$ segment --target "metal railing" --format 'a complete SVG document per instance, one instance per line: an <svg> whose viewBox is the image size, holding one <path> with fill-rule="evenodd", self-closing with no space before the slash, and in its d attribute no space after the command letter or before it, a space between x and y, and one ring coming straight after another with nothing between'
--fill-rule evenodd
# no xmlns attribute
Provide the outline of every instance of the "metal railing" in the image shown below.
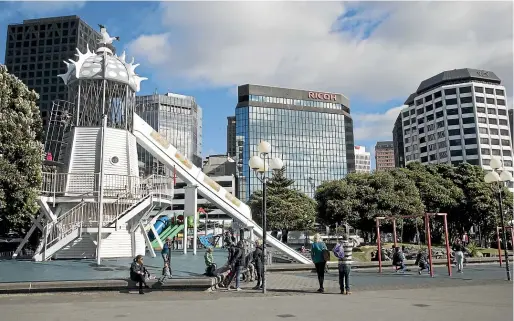
<svg viewBox="0 0 514 321"><path fill-rule="evenodd" d="M47 232L46 246L48 247L53 245L71 233L76 229L82 226L83 222L85 221L84 217L85 209L89 203L82 202L77 205L65 213L59 216L55 223L51 222L46 224L45 228Z"/></svg>

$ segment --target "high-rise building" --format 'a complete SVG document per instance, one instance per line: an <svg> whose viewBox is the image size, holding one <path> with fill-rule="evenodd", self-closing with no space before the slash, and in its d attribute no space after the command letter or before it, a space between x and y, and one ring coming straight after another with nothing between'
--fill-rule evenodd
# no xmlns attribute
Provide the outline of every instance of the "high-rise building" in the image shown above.
<svg viewBox="0 0 514 321"><path fill-rule="evenodd" d="M393 137L394 159L394 163L395 167L405 167L404 145L403 141L402 118L401 114L399 114L394 124L393 131L392 130Z"/></svg>
<svg viewBox="0 0 514 321"><path fill-rule="evenodd" d="M513 124L514 126L514 120L513 113L514 109L510 108L509 110L508 108L508 112L510 128L511 142L514 142L514 138L513 134L514 130Z"/></svg>
<svg viewBox="0 0 514 321"><path fill-rule="evenodd" d="M390 169L395 167L394 156L394 146L393 141L378 141L375 146L375 156L376 170L385 170Z"/></svg>
<svg viewBox="0 0 514 321"><path fill-rule="evenodd" d="M194 97L170 93L163 95L136 96L136 113L178 149L182 153L197 166L201 167L202 163L201 152L202 128L201 124L202 120L202 113L201 108L195 101ZM141 174L147 175L152 174L167 175L171 175L171 170L167 168L149 153L140 147L138 147L138 156Z"/></svg>
<svg viewBox="0 0 514 321"><path fill-rule="evenodd" d="M234 116L230 116L228 117L227 118L227 155L231 157L235 157L237 153L236 151L237 147L236 140L236 117Z"/></svg>
<svg viewBox="0 0 514 321"><path fill-rule="evenodd" d="M254 191L261 189L262 185L248 165L250 157L258 154L257 145L262 140L268 141L272 147L272 156L281 158L285 164L287 177L295 181L295 187L308 195L313 196L316 187L324 181L338 179L355 170L353 123L350 113L348 98L341 94L325 93L246 84L238 87L238 103L236 109L236 141L242 147L237 156L240 187L240 199L246 201Z"/></svg>
<svg viewBox="0 0 514 321"><path fill-rule="evenodd" d="M370 152L366 152L366 150L364 146L354 146L355 162L355 172L359 172L368 173L371 171L371 165Z"/></svg>
<svg viewBox="0 0 514 321"><path fill-rule="evenodd" d="M506 170L513 172L512 143L511 132L508 116L505 88L501 85L501 81L493 72L473 69L457 69L443 72L421 82L416 92L407 99L405 108L401 111L404 140L405 158L406 162L418 161L425 164L430 163L446 163L457 164L463 162L481 166L486 170L491 170L489 165L492 157L496 157L501 159Z"/></svg>
<svg viewBox="0 0 514 321"><path fill-rule="evenodd" d="M96 49L101 35L77 16L63 16L48 18L25 20L21 23L8 25L5 58L5 63L10 73L14 74L30 88L34 90L40 95L39 104L44 127L46 126L52 106L52 101L57 99L67 100L68 90L63 82L57 76L66 73L66 65L62 62L75 58L76 50L85 52L88 46L91 51Z"/></svg>

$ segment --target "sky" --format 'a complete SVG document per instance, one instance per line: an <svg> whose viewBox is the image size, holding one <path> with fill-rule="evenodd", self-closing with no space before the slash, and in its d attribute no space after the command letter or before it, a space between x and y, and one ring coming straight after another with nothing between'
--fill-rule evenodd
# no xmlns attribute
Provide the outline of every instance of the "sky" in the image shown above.
<svg viewBox="0 0 514 321"><path fill-rule="evenodd" d="M142 65L136 71L150 80L142 82L140 94L173 92L193 96L203 109L203 156L226 153L226 117L234 114L237 101L237 86L249 83L317 91L341 93L349 97L354 126L355 144L365 146L374 159L373 147L378 140L392 140L392 127L403 103L410 93L414 92L421 81L446 70L462 68L473 68L493 71L503 80L512 106L513 70L513 2L320 2L192 2L102 2L69 1L63 2L32 2L10 1L0 3L0 53L5 51L7 25L28 19L64 15L78 15L91 26L105 25L112 36L120 36L120 41L116 45L118 52L124 51ZM4 62L4 55L0 54L0 64Z"/></svg>

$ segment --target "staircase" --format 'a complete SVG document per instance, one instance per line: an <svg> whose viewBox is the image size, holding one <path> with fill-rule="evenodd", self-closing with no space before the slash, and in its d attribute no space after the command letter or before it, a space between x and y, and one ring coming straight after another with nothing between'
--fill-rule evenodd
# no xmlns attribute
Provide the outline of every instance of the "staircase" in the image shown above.
<svg viewBox="0 0 514 321"><path fill-rule="evenodd" d="M103 203L102 227L117 230L125 225L129 221L139 214L151 210L154 206L163 202L170 204L173 197L173 187L169 178L165 178L152 175L143 181L137 187L118 196L114 203ZM33 258L36 261L44 261L50 258L60 250L81 236L85 231L98 228L100 219L98 202L85 202L83 201L65 213L59 216L56 222L48 222L44 227L46 234L46 241L44 236Z"/></svg>

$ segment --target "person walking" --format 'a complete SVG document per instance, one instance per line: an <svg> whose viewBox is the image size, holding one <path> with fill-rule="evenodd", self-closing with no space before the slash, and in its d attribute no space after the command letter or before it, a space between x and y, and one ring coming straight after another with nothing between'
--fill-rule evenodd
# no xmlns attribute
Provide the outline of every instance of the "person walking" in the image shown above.
<svg viewBox="0 0 514 321"><path fill-rule="evenodd" d="M146 283L145 278L146 276L150 277L150 275L146 268L144 267L143 260L143 256L141 255L137 255L130 267L130 279L133 281L137 282L139 286L139 294L144 294L143 289L143 284L145 288L149 288L149 287Z"/></svg>
<svg viewBox="0 0 514 321"><path fill-rule="evenodd" d="M262 241L256 239L255 244L255 249L253 253L253 260L256 271L257 277L257 283L255 287L253 289L255 290L262 289L262 281L263 277L264 263L263 248Z"/></svg>
<svg viewBox="0 0 514 321"><path fill-rule="evenodd" d="M461 240L459 239L457 239L452 248L454 252L457 266L458 272L459 273L463 273L463 269L464 253L465 248L464 247Z"/></svg>
<svg viewBox="0 0 514 321"><path fill-rule="evenodd" d="M170 279L172 277L171 258L171 250L173 246L173 242L171 238L169 237L168 237L163 245L163 247L161 251L161 255L163 259L164 263L164 268L168 269L169 271L169 275ZM168 272L165 274L168 275Z"/></svg>
<svg viewBox="0 0 514 321"><path fill-rule="evenodd" d="M235 247L233 247L233 252L230 259L229 264L232 272L227 287L231 291L231 284L235 277L236 287L235 291L241 291L240 284L240 278L241 268L244 264L243 247L244 245L242 241L239 241Z"/></svg>
<svg viewBox="0 0 514 321"><path fill-rule="evenodd" d="M352 252L353 248L352 244L349 240L347 235L345 235L342 241L337 244L333 250L334 254L339 260L338 264L339 278L339 282L341 294L349 295L353 292L350 291L350 276L352 260Z"/></svg>
<svg viewBox="0 0 514 321"><path fill-rule="evenodd" d="M319 288L316 292L323 293L324 291L324 283L325 267L328 260L326 253L328 252L326 245L322 240L321 242L321 237L319 233L314 235L313 242L311 246L311 257L315 267L318 279L319 284Z"/></svg>

